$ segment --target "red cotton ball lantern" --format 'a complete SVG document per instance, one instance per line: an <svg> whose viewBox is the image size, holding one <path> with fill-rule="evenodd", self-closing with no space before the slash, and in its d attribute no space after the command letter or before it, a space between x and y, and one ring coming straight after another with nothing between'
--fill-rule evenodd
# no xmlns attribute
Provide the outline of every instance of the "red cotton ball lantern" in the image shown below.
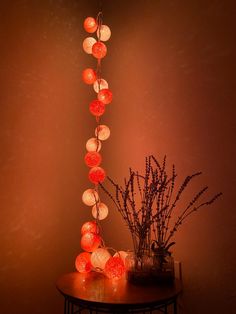
<svg viewBox="0 0 236 314"><path fill-rule="evenodd" d="M94 33L97 29L98 26L96 20L92 17L87 17L84 21L84 27L85 31L87 31L89 33Z"/></svg>
<svg viewBox="0 0 236 314"><path fill-rule="evenodd" d="M97 78L96 72L92 69L90 68L85 69L82 73L82 78L84 82L85 83L90 85L95 83L95 82Z"/></svg>
<svg viewBox="0 0 236 314"><path fill-rule="evenodd" d="M107 52L107 48L105 44L101 42L97 42L93 44L92 49L92 53L95 58L100 59L104 58L106 56Z"/></svg>
<svg viewBox="0 0 236 314"><path fill-rule="evenodd" d="M125 272L125 266L123 260L119 257L112 257L106 262L104 271L106 276L110 279L120 279L123 275Z"/></svg>
<svg viewBox="0 0 236 314"><path fill-rule="evenodd" d="M105 180L106 174L104 169L100 167L93 167L89 172L89 176L88 176L90 181L95 184L97 184L103 182Z"/></svg>
<svg viewBox="0 0 236 314"><path fill-rule="evenodd" d="M87 233L91 233L98 234L99 232L99 228L96 222L97 221L91 221L84 223L81 228L81 234L83 235Z"/></svg>
<svg viewBox="0 0 236 314"><path fill-rule="evenodd" d="M101 153L99 153L95 151L93 152L87 152L87 154L86 154L84 159L87 166L90 167L95 167L99 166L102 160L102 158L100 154Z"/></svg>
<svg viewBox="0 0 236 314"><path fill-rule="evenodd" d="M112 102L112 93L110 89L103 89L101 90L100 90L97 97L98 97L98 101L99 100L105 104L108 104Z"/></svg>
<svg viewBox="0 0 236 314"><path fill-rule="evenodd" d="M100 245L101 243L101 239L100 235L90 232L88 232L84 234L81 239L81 247L84 251L88 252L92 252L96 250Z"/></svg>
<svg viewBox="0 0 236 314"><path fill-rule="evenodd" d="M92 268L91 259L91 254L87 252L82 252L76 257L75 264L76 270L81 273L86 273L90 272Z"/></svg>
<svg viewBox="0 0 236 314"><path fill-rule="evenodd" d="M91 102L89 106L89 109L92 115L99 117L103 115L105 111L105 104L99 100L95 100Z"/></svg>

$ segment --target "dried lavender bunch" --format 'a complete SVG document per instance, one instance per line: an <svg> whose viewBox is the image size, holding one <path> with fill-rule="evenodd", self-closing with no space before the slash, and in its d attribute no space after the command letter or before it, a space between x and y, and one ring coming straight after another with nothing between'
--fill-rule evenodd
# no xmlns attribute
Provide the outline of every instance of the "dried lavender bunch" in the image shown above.
<svg viewBox="0 0 236 314"><path fill-rule="evenodd" d="M114 189L112 193L102 184L99 185L111 199L124 219L131 233L133 241L136 256L141 257L145 253L150 253L151 250L157 253L165 252L169 252L169 248L176 242L171 242L173 236L183 222L190 215L202 207L212 204L222 193L218 193L208 200L202 202L201 199L207 190L207 186L199 190L188 204L182 209L178 208L180 198L185 190L193 179L201 175L201 171L186 177L180 186L176 191L176 179L177 175L175 171L175 167L173 164L171 175L168 175L166 169L166 156L161 163L152 155L145 158L145 172L143 176L139 172L129 169L129 176L125 181L123 186L116 183L108 176L108 180ZM172 222L171 220L174 209L180 213L176 221Z"/></svg>

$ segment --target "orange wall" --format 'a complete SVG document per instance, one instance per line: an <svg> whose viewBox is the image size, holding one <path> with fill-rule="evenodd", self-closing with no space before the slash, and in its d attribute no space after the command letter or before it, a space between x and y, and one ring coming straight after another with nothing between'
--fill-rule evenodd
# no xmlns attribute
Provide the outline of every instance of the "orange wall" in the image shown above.
<svg viewBox="0 0 236 314"><path fill-rule="evenodd" d="M183 313L234 313L235 301L235 225L236 221L234 197L235 193L235 72L235 10L233 1L123 1L103 1L105 20L112 30L112 39L108 45L109 52L103 63L104 76L109 82L115 96L102 121L111 127L112 138L103 145L103 164L110 176L121 183L130 166L141 171L146 155L151 153L161 158L167 153L169 164L175 163L180 177L202 169L204 175L198 186L209 184L211 193L222 191L225 195L217 203L190 218L178 233L174 251L175 257L183 262L184 280ZM87 170L83 161L85 141L93 134L94 120L88 111L88 103L94 96L92 89L81 82L81 72L85 67L95 65L95 59L82 53L81 44L86 35L82 28L83 17L97 14L97 1L46 1L14 0L0 5L0 87L0 198L1 202L0 257L0 313L44 313L63 313L63 300L53 285L58 275L74 270L74 258L80 250L80 228L82 223L91 218L89 209L81 203L81 194L88 187ZM132 249L130 237L118 213L110 205L110 216L103 224L105 243L118 249ZM191 196L191 189L186 194L186 202Z"/></svg>

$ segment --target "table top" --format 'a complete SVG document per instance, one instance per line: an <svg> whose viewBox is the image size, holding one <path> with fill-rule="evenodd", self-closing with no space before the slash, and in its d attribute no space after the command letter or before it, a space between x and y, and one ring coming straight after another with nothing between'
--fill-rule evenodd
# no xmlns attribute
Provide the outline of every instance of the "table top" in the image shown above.
<svg viewBox="0 0 236 314"><path fill-rule="evenodd" d="M58 290L65 296L83 301L102 304L117 305L131 305L156 304L165 302L178 296L182 290L182 283L177 279L172 283L156 285L135 285L130 283L124 278L117 280L112 280L107 278L102 274L95 272L84 274L77 272L73 272L61 276L57 281L56 285Z"/></svg>

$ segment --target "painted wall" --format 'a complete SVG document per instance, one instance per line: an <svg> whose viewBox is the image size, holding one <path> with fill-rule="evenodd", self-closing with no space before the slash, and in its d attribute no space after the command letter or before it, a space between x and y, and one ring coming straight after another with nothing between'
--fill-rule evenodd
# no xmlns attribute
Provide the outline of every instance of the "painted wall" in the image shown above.
<svg viewBox="0 0 236 314"><path fill-rule="evenodd" d="M233 1L195 1L157 0L121 2L105 0L103 4L104 22L112 27L112 39L108 45L109 52L103 63L104 76L108 79L114 93L114 100L103 117L103 122L111 126L112 134L111 139L105 143L103 151L103 164L110 176L121 183L130 166L142 171L145 156L152 153L161 159L166 153L170 165L174 162L180 178L199 170L203 170L203 177L186 194L184 200L189 200L195 188L208 184L211 193L222 191L225 195L217 203L190 218L176 236L175 257L183 262L184 280L184 294L181 302L183 314L216 313L234 313L236 304L235 267L236 214L234 201L235 191L235 51L235 6ZM96 63L93 58L84 54L81 48L82 41L86 35L82 28L83 19L88 15L96 15L99 1L13 0L0 3L0 87L0 216L1 220L0 243L0 314L25 313L63 313L63 299L55 289L55 281L60 274L74 270L74 258L80 250L80 228L83 222L91 218L90 211L81 201L81 194L89 186L86 167L83 161L85 141L93 134L94 120L88 111L88 103L94 97L93 90L81 82L81 70ZM130 249L132 244L126 228L118 213L110 206L110 216L103 224L106 244L117 249Z"/></svg>

